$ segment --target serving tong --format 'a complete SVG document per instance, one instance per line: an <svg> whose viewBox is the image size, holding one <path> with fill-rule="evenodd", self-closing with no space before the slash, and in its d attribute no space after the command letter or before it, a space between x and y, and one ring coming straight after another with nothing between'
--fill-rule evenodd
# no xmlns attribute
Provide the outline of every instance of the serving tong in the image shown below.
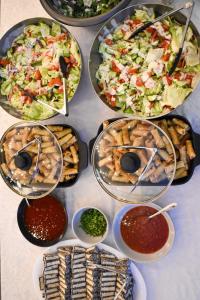
<svg viewBox="0 0 200 300"><path fill-rule="evenodd" d="M170 77L175 70L178 64L182 54L183 50L183 48L187 32L191 18L194 6L194 1L192 0L192 1L184 3L185 4L180 4L174 9L170 11L165 13L154 20L153 21L149 21L137 29L129 36L129 40L145 30L146 29L157 22L158 22L167 17L172 15L177 12L184 9L190 9L189 13L186 20L186 24L185 25L181 43L178 51L176 54L173 65L172 66L169 71L169 73Z"/></svg>
<svg viewBox="0 0 200 300"><path fill-rule="evenodd" d="M63 101L64 103L62 108L60 109L58 109L46 103L39 99L38 99L27 91L23 91L24 93L24 95L29 96L32 100L36 101L41 104L62 115L67 116L69 115L68 100L66 86L66 81L68 74L69 69L67 64L63 56L60 56L59 59L60 70L62 74L63 90Z"/></svg>
<svg viewBox="0 0 200 300"><path fill-rule="evenodd" d="M158 148L153 148L142 146L137 146L121 145L114 145L109 147L118 149L120 148L123 149L127 149L144 150L151 151L151 155L148 161L148 162L145 167L144 167L142 172L135 183L133 183L133 188L130 193L132 193L136 188L149 168L158 150Z"/></svg>

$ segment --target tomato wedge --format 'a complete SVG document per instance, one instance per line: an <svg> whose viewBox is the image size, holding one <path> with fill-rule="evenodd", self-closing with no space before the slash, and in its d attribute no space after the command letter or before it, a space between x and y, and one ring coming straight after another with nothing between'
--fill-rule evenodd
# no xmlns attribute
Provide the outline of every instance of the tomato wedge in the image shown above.
<svg viewBox="0 0 200 300"><path fill-rule="evenodd" d="M162 60L166 62L169 61L170 55L168 52L166 55L165 53L162 57Z"/></svg>
<svg viewBox="0 0 200 300"><path fill-rule="evenodd" d="M172 76L166 75L166 77L168 85L171 85L173 81L171 77Z"/></svg>
<svg viewBox="0 0 200 300"><path fill-rule="evenodd" d="M58 77L56 78L52 78L48 84L49 87L53 87L55 85L59 86L62 85L62 82L60 78Z"/></svg>
<svg viewBox="0 0 200 300"><path fill-rule="evenodd" d="M114 61L112 61L112 70L117 73L120 74L121 72L121 70L119 69Z"/></svg>
<svg viewBox="0 0 200 300"><path fill-rule="evenodd" d="M130 75L133 75L138 73L138 70L133 68L130 68L128 71L129 76Z"/></svg>
<svg viewBox="0 0 200 300"><path fill-rule="evenodd" d="M103 41L108 45L112 45L113 43L113 41L111 39L107 38Z"/></svg>
<svg viewBox="0 0 200 300"><path fill-rule="evenodd" d="M42 78L41 74L39 70L36 70L35 74L34 75L34 79L36 80L40 80Z"/></svg>
<svg viewBox="0 0 200 300"><path fill-rule="evenodd" d="M165 50L169 48L170 44L168 40L167 41L166 39L162 41L160 45L160 47L165 49Z"/></svg>
<svg viewBox="0 0 200 300"><path fill-rule="evenodd" d="M139 87L144 86L144 84L141 78L142 77L137 77L136 81L136 85Z"/></svg>
<svg viewBox="0 0 200 300"><path fill-rule="evenodd" d="M5 66L9 64L11 62L7 59L0 59L0 65Z"/></svg>

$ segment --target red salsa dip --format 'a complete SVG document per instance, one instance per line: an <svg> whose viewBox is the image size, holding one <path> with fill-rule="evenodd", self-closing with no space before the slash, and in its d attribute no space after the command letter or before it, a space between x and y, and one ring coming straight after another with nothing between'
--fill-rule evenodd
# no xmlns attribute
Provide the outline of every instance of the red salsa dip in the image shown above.
<svg viewBox="0 0 200 300"><path fill-rule="evenodd" d="M48 241L52 241L58 239L64 232L67 225L67 216L65 212L64 208L60 202L54 197L50 195L43 198L35 199L30 201L30 206L26 207L24 215L24 221L27 228L30 233L37 239Z"/></svg>
<svg viewBox="0 0 200 300"><path fill-rule="evenodd" d="M137 206L126 213L123 218L121 222L121 234L124 241L131 249L140 253L148 254L153 253L159 250L164 246L167 241L169 234L169 229L168 224L164 216L161 214L151 219L146 218L158 211L156 209L148 206Z"/></svg>

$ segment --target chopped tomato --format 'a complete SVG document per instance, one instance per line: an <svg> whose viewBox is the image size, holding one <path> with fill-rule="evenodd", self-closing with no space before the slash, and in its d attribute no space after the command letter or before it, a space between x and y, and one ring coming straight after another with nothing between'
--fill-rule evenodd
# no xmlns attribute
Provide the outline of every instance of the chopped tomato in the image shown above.
<svg viewBox="0 0 200 300"><path fill-rule="evenodd" d="M52 36L46 38L48 44L49 44L59 41L65 40L67 38L67 34L65 33L61 33L61 34L54 37Z"/></svg>
<svg viewBox="0 0 200 300"><path fill-rule="evenodd" d="M33 100L32 100L30 96L25 96L24 103L27 104L31 104Z"/></svg>
<svg viewBox="0 0 200 300"><path fill-rule="evenodd" d="M124 83L126 81L123 79L119 79L119 81L118 79L119 83Z"/></svg>
<svg viewBox="0 0 200 300"><path fill-rule="evenodd" d="M56 65L52 65L50 68L50 70L55 71L53 70L58 71L59 71L59 65L58 64Z"/></svg>
<svg viewBox="0 0 200 300"><path fill-rule="evenodd" d="M169 62L170 54L171 53L166 53L168 54L164 54L162 57L162 60L167 62L168 60Z"/></svg>
<svg viewBox="0 0 200 300"><path fill-rule="evenodd" d="M143 86L144 84L141 78L142 77L137 77L136 81L136 85L139 87Z"/></svg>
<svg viewBox="0 0 200 300"><path fill-rule="evenodd" d="M187 74L185 78L189 86L190 85L191 86L193 78L193 75L191 74Z"/></svg>
<svg viewBox="0 0 200 300"><path fill-rule="evenodd" d="M178 80L180 80L181 76L181 73L180 72L176 72L174 75L174 78Z"/></svg>
<svg viewBox="0 0 200 300"><path fill-rule="evenodd" d="M167 41L166 39L162 41L160 45L160 47L165 49L165 50L169 48L170 44L168 40Z"/></svg>
<svg viewBox="0 0 200 300"><path fill-rule="evenodd" d="M139 72L138 71L138 70L134 68L130 68L128 71L129 76L130 75L133 75Z"/></svg>
<svg viewBox="0 0 200 300"><path fill-rule="evenodd" d="M5 66L9 64L11 62L7 59L0 59L0 65Z"/></svg>
<svg viewBox="0 0 200 300"><path fill-rule="evenodd" d="M171 77L172 76L166 75L166 77L168 85L171 85L173 81Z"/></svg>
<svg viewBox="0 0 200 300"><path fill-rule="evenodd" d="M119 48L119 52L124 55L128 53L128 49L124 48L120 49Z"/></svg>
<svg viewBox="0 0 200 300"><path fill-rule="evenodd" d="M117 73L119 73L117 74L121 73L121 70L119 69L114 61L112 61L112 70Z"/></svg>
<svg viewBox="0 0 200 300"><path fill-rule="evenodd" d="M55 85L59 86L62 85L62 82L60 78L58 77L56 78L52 78L48 84L49 87L53 87Z"/></svg>
<svg viewBox="0 0 200 300"><path fill-rule="evenodd" d="M153 29L155 28L149 27L145 30L148 30L146 31L152 34L157 30Z"/></svg>
<svg viewBox="0 0 200 300"><path fill-rule="evenodd" d="M103 41L108 45L112 45L113 43L113 41L111 39L107 38Z"/></svg>
<svg viewBox="0 0 200 300"><path fill-rule="evenodd" d="M68 57L66 57L64 58L66 63L70 65L70 66L74 66L78 64L76 60L72 54Z"/></svg>
<svg viewBox="0 0 200 300"><path fill-rule="evenodd" d="M155 29L154 34L153 32L151 38L152 40L153 41L157 40L158 36L158 34L156 30Z"/></svg>
<svg viewBox="0 0 200 300"><path fill-rule="evenodd" d="M58 93L62 94L64 90L63 91L63 86L60 86L57 91L58 91Z"/></svg>
<svg viewBox="0 0 200 300"><path fill-rule="evenodd" d="M34 75L34 79L36 80L40 80L42 78L41 74L39 70L36 70L35 74Z"/></svg>
<svg viewBox="0 0 200 300"><path fill-rule="evenodd" d="M127 23L129 25L132 27L134 27L142 23L142 21L138 19L134 19L136 20L128 20Z"/></svg>

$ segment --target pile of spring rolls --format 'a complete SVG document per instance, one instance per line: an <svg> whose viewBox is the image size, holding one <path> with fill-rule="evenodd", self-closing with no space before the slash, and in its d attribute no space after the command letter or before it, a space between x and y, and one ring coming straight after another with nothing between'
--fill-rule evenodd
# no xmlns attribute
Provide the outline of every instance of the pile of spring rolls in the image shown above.
<svg viewBox="0 0 200 300"><path fill-rule="evenodd" d="M185 177L188 175L188 170L190 165L190 161L196 157L196 155L193 146L190 134L190 126L185 122L177 118L173 118L172 120L168 120L164 119L159 121L154 121L154 123L163 129L168 136L170 137L173 144L175 148L176 156L176 162L177 160L176 168L175 179L177 179ZM169 168L170 170L170 165Z"/></svg>
<svg viewBox="0 0 200 300"><path fill-rule="evenodd" d="M50 126L48 126L49 130L55 135L58 140L59 144L61 147L63 155L63 168L62 175L60 181L61 182L69 181L70 180L74 178L78 173L79 153L77 139L71 128L66 128L62 126L54 125Z"/></svg>
<svg viewBox="0 0 200 300"><path fill-rule="evenodd" d="M41 127L37 126L18 127L13 129L6 134L3 145L5 159L6 163L2 163L1 167L5 174L5 175L10 177L19 184L24 185L29 185L31 181L33 184L38 183L52 184L56 184L58 177L57 170L57 166L60 160L60 151L56 141L54 137L46 130ZM22 170L16 167L14 158L18 151L23 151L28 152L32 159L31 167L27 170ZM41 146L41 151L39 156L38 167L39 172L36 173L34 177L33 176L36 170L36 168L38 157L39 146L35 140L37 137L42 141ZM31 144L27 146L30 142Z"/></svg>
<svg viewBox="0 0 200 300"><path fill-rule="evenodd" d="M110 300L116 299L121 300L133 300L133 294L134 280L130 268L130 262L127 258L122 259L118 259L115 255L105 250L101 250L97 247L86 248L79 246L72 246L70 247L59 247L55 253L45 254L43 258L44 264L43 274L39 279L40 289L43 293L43 298L50 300L62 300L66 299L89 300L95 299Z"/></svg>
<svg viewBox="0 0 200 300"><path fill-rule="evenodd" d="M111 146L123 146L127 145L136 147L140 146L152 149L155 148L158 150L148 168L142 177L142 181L153 183L158 183L165 179L170 180L172 177L174 169L174 158L173 149L167 137L159 130L151 124L141 120L127 120L123 119L117 124L116 124L114 129L108 129L103 135L99 145L99 152L98 150L99 159L98 164L102 171L104 179L109 182L118 182L126 184L129 183L134 184L137 182L148 163L151 158L152 151L147 149L133 149L115 148ZM154 123L164 130L171 140L175 148L177 164L175 179L181 178L187 176L190 161L195 157L195 154L189 132L190 126L181 120L175 118L171 120L154 121ZM136 153L140 159L141 164L139 169L134 174L128 173L123 171L120 161L123 155L129 151ZM108 127L110 121L106 121L102 124L104 129Z"/></svg>

